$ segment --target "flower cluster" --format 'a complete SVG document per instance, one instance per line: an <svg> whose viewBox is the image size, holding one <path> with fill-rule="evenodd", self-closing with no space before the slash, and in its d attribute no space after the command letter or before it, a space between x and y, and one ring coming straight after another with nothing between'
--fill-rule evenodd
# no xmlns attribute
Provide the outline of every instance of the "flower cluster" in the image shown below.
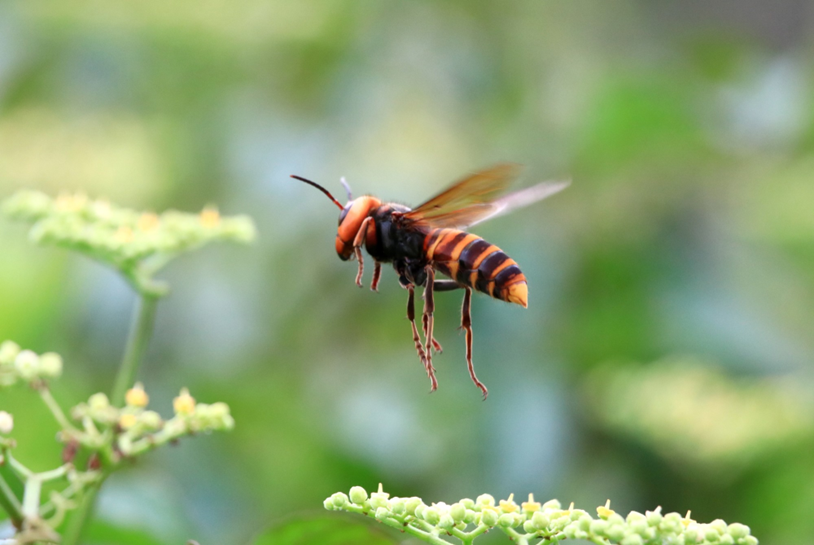
<svg viewBox="0 0 814 545"><path fill-rule="evenodd" d="M541 542L557 542L564 539L581 539L603 544L638 545L646 543L673 543L679 545L704 544L757 545L758 540L750 534L749 527L738 523L728 524L719 519L707 524L698 523L690 518L690 512L685 516L675 513L662 514L660 507L644 514L634 511L623 517L610 509L610 502L596 509L597 518L572 505L564 510L559 501L553 500L540 504L529 495L528 501L517 505L512 496L496 503L494 497L488 494L480 495L476 500L464 499L450 505L443 503L426 504L418 497L392 497L383 491L380 483L378 491L369 495L362 487L355 486L346 494L339 491L325 500L324 507L329 510L338 510L362 514L434 544L451 543L444 537L452 537L467 545L494 527L502 531L515 543L526 545L534 540Z"/></svg>
<svg viewBox="0 0 814 545"><path fill-rule="evenodd" d="M57 377L61 375L63 363L61 358L58 354L50 352L39 355L30 350L22 350L15 342L7 340L0 344L0 387L13 385L19 380L30 382Z"/></svg>
<svg viewBox="0 0 814 545"><path fill-rule="evenodd" d="M169 210L159 215L150 212L140 212L116 206L104 200L93 200L81 194L66 194L53 199L38 191L20 191L3 202L3 211L12 218L33 222L30 237L36 243L56 245L85 253L120 270L139 292L160 295L166 290L151 279L153 274L178 254L216 240L248 242L255 237L255 227L250 218L243 216L224 218L213 208L206 208L198 215Z"/></svg>
<svg viewBox="0 0 814 545"><path fill-rule="evenodd" d="M174 400L174 416L164 421L158 412L146 409L150 399L139 382L126 395L126 405L122 408L113 407L104 393L93 394L86 403L81 403L72 409L71 416L76 420L83 422L84 431L79 433L63 432L63 438L69 441L74 440L91 448L97 447L107 434L112 433L115 445L111 454L112 461L116 462L123 456L131 457L189 434L194 433L231 430L235 425L227 404L219 402L213 404L197 403L185 387Z"/></svg>
<svg viewBox="0 0 814 545"><path fill-rule="evenodd" d="M733 377L712 364L689 357L672 357L644 367L612 365L604 366L594 371L587 382L586 405L600 425L635 438L679 465L700 469L719 475L737 472L765 453L814 435L814 407L808 394L811 385L798 379L794 381L773 378Z"/></svg>

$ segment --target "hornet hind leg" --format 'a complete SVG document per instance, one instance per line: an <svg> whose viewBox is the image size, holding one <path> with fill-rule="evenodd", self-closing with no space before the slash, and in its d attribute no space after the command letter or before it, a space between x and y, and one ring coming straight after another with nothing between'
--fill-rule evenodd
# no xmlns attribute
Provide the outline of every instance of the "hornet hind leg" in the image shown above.
<svg viewBox="0 0 814 545"><path fill-rule="evenodd" d="M483 383L479 381L475 373L472 358L472 343L473 337L471 325L471 301L472 289L466 286L462 309L462 316L461 327L465 330L466 346L466 357L468 369L471 378L474 383L481 391L485 400L488 394L488 390Z"/></svg>
<svg viewBox="0 0 814 545"><path fill-rule="evenodd" d="M435 376L435 370L426 355L423 347L415 321L414 287L411 283L406 286L407 291L408 289L407 317L411 324L414 344L420 359L431 381L431 392L437 390L437 380Z"/></svg>

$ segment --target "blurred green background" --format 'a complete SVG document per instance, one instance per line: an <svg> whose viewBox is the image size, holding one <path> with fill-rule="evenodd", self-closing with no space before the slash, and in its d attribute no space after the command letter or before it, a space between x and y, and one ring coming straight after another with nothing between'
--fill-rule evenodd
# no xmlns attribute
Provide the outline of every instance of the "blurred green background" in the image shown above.
<svg viewBox="0 0 814 545"><path fill-rule="evenodd" d="M814 129L814 7L807 1L567 2L512 0L503 2L199 1L7 1L0 4L0 198L26 186L48 192L79 191L135 208L196 210L215 202L224 214L247 213L256 219L260 238L252 247L218 246L180 259L165 272L173 293L159 306L157 331L140 374L156 408L166 415L179 388L186 385L200 401L228 401L237 424L233 433L194 438L153 454L109 480L100 498L95 541L106 544L135 528L144 543L245 543L260 529L290 516L320 511L324 497L355 484L446 502L481 494L551 497L589 509L611 498L617 511L664 506L705 522L718 517L748 524L762 543L809 544L814 536ZM473 304L475 367L491 393L485 403L467 376L459 324L460 293L438 294L435 332L446 351L435 359L440 387L433 395L411 342L404 292L386 268L379 295L354 287L355 265L338 261L333 248L337 211L321 194L287 176L306 175L342 196L339 176L346 176L354 191L415 204L473 169L508 160L527 165L521 184L570 176L573 186L550 200L474 229L518 260L531 285L529 310L477 295ZM25 227L2 218L0 225L0 334L38 352L58 351L67 363L54 395L66 407L112 386L135 297L112 271L78 256L27 244ZM29 391L21 387L2 393L0 407L15 413L19 458L42 470L60 463L51 417Z"/></svg>

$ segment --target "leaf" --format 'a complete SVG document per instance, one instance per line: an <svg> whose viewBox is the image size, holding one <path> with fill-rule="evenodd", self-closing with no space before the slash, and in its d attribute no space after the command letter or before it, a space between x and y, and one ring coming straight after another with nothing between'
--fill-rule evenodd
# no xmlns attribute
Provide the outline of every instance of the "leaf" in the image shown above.
<svg viewBox="0 0 814 545"><path fill-rule="evenodd" d="M163 542L159 540L151 534L141 529L118 526L102 521L94 520L86 529L83 535L82 543L90 545L163 545Z"/></svg>
<svg viewBox="0 0 814 545"><path fill-rule="evenodd" d="M352 522L344 518L323 515L313 517L292 519L263 532L256 537L251 545L311 545L315 544L326 545L391 545L397 542L376 528L367 523Z"/></svg>

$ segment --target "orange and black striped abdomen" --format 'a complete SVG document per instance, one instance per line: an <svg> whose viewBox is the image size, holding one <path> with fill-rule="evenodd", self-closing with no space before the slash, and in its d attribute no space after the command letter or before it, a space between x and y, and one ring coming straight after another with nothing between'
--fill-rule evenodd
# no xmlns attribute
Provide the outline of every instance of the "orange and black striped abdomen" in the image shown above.
<svg viewBox="0 0 814 545"><path fill-rule="evenodd" d="M527 306L527 284L526 279L516 262L496 246L471 233L454 229L436 229L427 234L424 245L427 258L433 263L435 269L453 279L461 285L467 286L498 299Z"/></svg>

